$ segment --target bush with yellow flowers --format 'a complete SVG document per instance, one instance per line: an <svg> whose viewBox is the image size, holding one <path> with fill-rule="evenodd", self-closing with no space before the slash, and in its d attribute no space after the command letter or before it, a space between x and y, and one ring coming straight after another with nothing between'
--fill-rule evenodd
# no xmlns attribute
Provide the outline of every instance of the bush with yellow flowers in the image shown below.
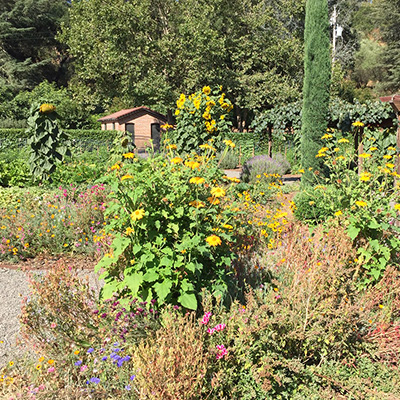
<svg viewBox="0 0 400 400"><path fill-rule="evenodd" d="M188 309L197 309L199 293L205 288L217 296L228 298L229 287L232 283L232 274L231 263L234 257L231 247L234 237L236 222L235 216L239 211L225 200L234 183L222 179L222 173L214 160L214 148L208 143L200 146L200 155L183 158L176 153L176 145L166 145L165 154L140 160L128 154L124 155L128 162L111 167L109 178L112 192L107 213L109 223L106 228L106 233L113 233L114 239L110 248L97 266L97 270L104 269L105 286L102 291L102 297L106 299L117 293L122 298L127 294L139 297L144 301L157 300L158 304L169 303L182 306Z"/></svg>
<svg viewBox="0 0 400 400"><path fill-rule="evenodd" d="M326 178L316 175L319 184L312 188L307 188L295 198L297 209L294 214L300 219L309 222L327 222L346 226L348 234L358 249L358 262L366 273L363 279L363 284L378 281L383 275L388 265L398 265L400 248L399 228L400 194L399 176L395 170L396 158L396 149L390 145L383 149L373 133L366 130L362 152L357 154L347 138L336 138L334 132L328 133L321 137L325 144L319 151L316 157L322 158L330 176Z"/></svg>
<svg viewBox="0 0 400 400"><path fill-rule="evenodd" d="M214 140L214 146L219 150L223 147L222 140L229 136L231 123L228 119L229 114L233 107L230 101L226 98L226 94L220 91L222 88L211 89L208 85L198 92L188 95L182 94L177 101L177 107L175 114L177 122L176 129L170 133L171 142L177 145L181 152L189 153L193 151L197 151L199 145L206 143L210 140Z"/></svg>

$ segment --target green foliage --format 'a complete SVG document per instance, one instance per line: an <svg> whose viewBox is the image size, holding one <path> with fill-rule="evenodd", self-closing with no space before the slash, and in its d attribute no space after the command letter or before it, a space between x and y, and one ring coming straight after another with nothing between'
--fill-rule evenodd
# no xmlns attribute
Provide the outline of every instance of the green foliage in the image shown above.
<svg viewBox="0 0 400 400"><path fill-rule="evenodd" d="M147 301L156 299L159 306L165 303L179 304L188 309L197 309L198 305L197 301L202 288L207 288L216 296L221 296L227 301L232 275L229 267L234 256L229 246L233 240L233 231L235 213L231 207L222 207L226 188L223 188L221 178L222 172L212 160L213 151L211 145L205 145L205 156L184 160L176 155L171 150L166 154L142 160L134 159L132 152L125 155L126 161L123 165L117 164L110 168L114 171L108 178L112 190L107 214L109 221L105 232L112 233L114 238L110 249L97 266L95 270L104 269L105 286L102 290L102 298L107 300L114 292L123 297L128 293Z"/></svg>
<svg viewBox="0 0 400 400"><path fill-rule="evenodd" d="M348 140L343 138L338 140L331 134L324 135L325 142L318 154L329 171L329 178L323 179L316 175L316 179L321 184L297 196L298 208L295 214L298 218L314 222L318 222L324 219L329 221L329 217L339 217L340 221L347 226L347 232L358 249L359 260L365 270L364 284L377 281L381 279L388 265L399 263L398 256L400 248L400 241L398 237L399 228L395 222L398 218L397 211L400 207L397 203L399 196L399 186L394 184L394 179L397 175L393 161L396 149L390 145L393 137L382 138L378 141L375 136L367 131L364 141L364 152L359 157L362 162L360 175L356 170L351 168L357 158L353 148L347 144Z"/></svg>
<svg viewBox="0 0 400 400"><path fill-rule="evenodd" d="M55 36L60 27L62 20L66 17L69 3L64 0L41 0L35 1L23 0L10 1L6 0L1 3L0 12L0 46L2 50L0 56L0 68L1 72L0 85L14 95L19 90L31 89L37 84L45 79L52 81L56 79L62 84L65 77L67 60L64 54L63 47L56 41Z"/></svg>
<svg viewBox="0 0 400 400"><path fill-rule="evenodd" d="M71 92L65 88L57 88L55 84L44 80L31 91L23 91L19 93L10 101L5 105L0 113L0 117L9 116L15 119L25 121L28 117L31 106L35 103L48 103L57 105L57 112L59 116L59 121L62 128L67 129L85 128L87 129L100 128L100 124L90 120L90 113L91 109L81 104L78 99L74 99Z"/></svg>
<svg viewBox="0 0 400 400"><path fill-rule="evenodd" d="M172 143L177 145L179 149L183 152L189 153L196 150L199 146L212 140L215 147L219 150L222 148L222 140L229 135L231 123L227 120L229 113L233 107L230 101L225 97L225 93L221 93L220 89L211 90L207 85L200 91L192 94L186 97L183 93L177 101L177 108L175 112L177 123L176 128L167 134Z"/></svg>
<svg viewBox="0 0 400 400"><path fill-rule="evenodd" d="M305 53L304 62L305 72L303 88L302 131L301 143L302 165L307 171L303 176L304 183L311 183L313 178L309 173L309 167L319 171L321 167L321 162L315 157L321 145L320 137L322 133L326 131L329 104L330 82L331 73L329 23L328 4L327 0L308 0L306 4L305 35Z"/></svg>
<svg viewBox="0 0 400 400"><path fill-rule="evenodd" d="M15 158L12 162L0 160L0 186L5 187L13 186L22 187L27 187L31 186L33 182L32 177L28 163L24 160L19 158Z"/></svg>
<svg viewBox="0 0 400 400"><path fill-rule="evenodd" d="M66 155L70 155L70 145L66 135L59 127L54 106L49 104L32 106L31 115L28 120L28 126L27 133L29 136L27 143L30 148L29 151L30 155L29 162L31 170L34 180L45 181L51 181L51 174L55 171L57 162L61 162Z"/></svg>
<svg viewBox="0 0 400 400"><path fill-rule="evenodd" d="M302 57L301 41L303 26L304 1L285 0L269 5L240 0L229 1L217 0L211 4L204 0L191 0L183 1L167 0L163 2L115 0L111 8L101 0L83 1L72 2L69 23L64 25L60 37L61 41L67 44L74 59L75 74L71 81L71 86L86 103L110 106L116 98L121 104L140 105L145 104L164 113L174 107L175 100L182 92L187 93L208 83L212 85L223 85L232 100L238 106L236 112L244 121L252 116L250 110L259 109L279 101L292 100L298 96L303 72L298 68ZM126 15L123 20L117 15ZM135 53L135 63L131 62Z"/></svg>

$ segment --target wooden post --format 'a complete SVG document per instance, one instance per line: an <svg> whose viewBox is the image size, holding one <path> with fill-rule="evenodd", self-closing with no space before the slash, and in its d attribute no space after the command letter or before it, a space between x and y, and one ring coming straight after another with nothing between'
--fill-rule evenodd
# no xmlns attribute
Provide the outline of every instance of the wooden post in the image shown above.
<svg viewBox="0 0 400 400"><path fill-rule="evenodd" d="M272 158L272 127L269 126L268 129L268 156Z"/></svg>

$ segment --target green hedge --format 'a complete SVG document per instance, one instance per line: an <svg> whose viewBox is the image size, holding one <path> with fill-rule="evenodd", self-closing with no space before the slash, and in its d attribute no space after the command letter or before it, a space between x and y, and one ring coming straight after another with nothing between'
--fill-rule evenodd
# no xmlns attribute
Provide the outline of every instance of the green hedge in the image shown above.
<svg viewBox="0 0 400 400"><path fill-rule="evenodd" d="M67 133L73 144L73 148L82 151L92 151L102 146L112 146L113 141L120 132L113 130L90 130L76 129L74 130L63 130ZM12 128L14 129L0 129L0 151L2 150L19 148L25 146L28 138L28 134L25 129Z"/></svg>
<svg viewBox="0 0 400 400"><path fill-rule="evenodd" d="M73 129L68 130L63 130L68 134L71 139L80 139L84 140L91 139L102 141L111 141L115 138L119 131L109 130L93 130ZM0 140L9 139L17 140L21 139L25 139L29 136L25 129L19 128L13 128L11 129L0 129Z"/></svg>

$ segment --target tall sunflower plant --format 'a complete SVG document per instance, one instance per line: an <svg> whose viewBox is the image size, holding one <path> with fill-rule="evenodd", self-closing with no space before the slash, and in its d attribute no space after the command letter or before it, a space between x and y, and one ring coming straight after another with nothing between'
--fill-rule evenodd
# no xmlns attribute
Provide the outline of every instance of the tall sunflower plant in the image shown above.
<svg viewBox="0 0 400 400"><path fill-rule="evenodd" d="M323 144L316 157L321 158L329 172L328 177L323 177L317 173L316 177L318 184L312 188L308 196L310 207L322 207L328 224L340 224L346 226L348 234L358 248L358 255L356 262L360 264L361 285L364 286L379 281L383 275L388 265L399 265L400 257L400 229L399 224L400 202L400 176L396 170L397 156L395 147L389 145L384 147L376 140L376 135L366 129L363 144L363 152L356 153L347 138L337 137L335 132L330 130L321 137Z"/></svg>
<svg viewBox="0 0 400 400"><path fill-rule="evenodd" d="M107 179L112 188L107 209L108 221L105 231L114 237L108 251L96 266L105 282L101 295L104 300L116 294L122 301L132 295L156 307L167 303L193 310L199 307L202 290L206 289L215 296L227 301L235 285L231 266L235 256L233 247L239 209L231 202L227 200L237 180L225 177L215 162L215 149L210 142L199 146L197 155L181 156L177 153L177 146L166 139L163 154L140 160L131 153L123 155L128 162L115 164L111 168Z"/></svg>

